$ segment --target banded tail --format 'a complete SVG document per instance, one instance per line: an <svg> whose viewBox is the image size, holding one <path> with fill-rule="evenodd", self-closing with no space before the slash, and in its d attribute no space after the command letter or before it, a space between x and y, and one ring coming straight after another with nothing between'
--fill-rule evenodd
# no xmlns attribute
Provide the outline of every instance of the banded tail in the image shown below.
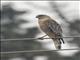
<svg viewBox="0 0 80 60"><path fill-rule="evenodd" d="M64 44L65 43L63 39L64 38L57 38L53 39L55 47L57 48L55 49L61 49L61 44L63 43ZM60 37L62 36L57 36Z"/></svg>

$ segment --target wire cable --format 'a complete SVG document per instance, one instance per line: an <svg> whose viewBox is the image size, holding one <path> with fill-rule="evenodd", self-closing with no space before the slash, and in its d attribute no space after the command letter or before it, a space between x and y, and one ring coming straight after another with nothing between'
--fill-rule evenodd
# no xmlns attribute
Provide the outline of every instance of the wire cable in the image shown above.
<svg viewBox="0 0 80 60"><path fill-rule="evenodd" d="M33 50L25 51L27 50L23 51L16 51L4 52L0 52L2 54L11 54L22 53L26 53L39 52L45 52L56 51L54 52L59 51L64 51L75 50L79 50L80 52L80 48L76 48L78 49L66 49L54 50Z"/></svg>
<svg viewBox="0 0 80 60"><path fill-rule="evenodd" d="M1 39L0 41L20 41L23 40L21 41L26 40L41 40L48 39L52 39L50 38L17 38L15 39ZM72 37L60 37L63 38L80 38L80 37L72 36L74 37L70 36ZM61 38L59 37L53 37L54 39L57 38Z"/></svg>

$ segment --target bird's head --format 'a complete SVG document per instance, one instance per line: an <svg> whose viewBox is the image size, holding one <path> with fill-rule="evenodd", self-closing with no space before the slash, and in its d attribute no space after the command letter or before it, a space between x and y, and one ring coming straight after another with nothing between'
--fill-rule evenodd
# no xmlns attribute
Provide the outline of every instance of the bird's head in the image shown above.
<svg viewBox="0 0 80 60"><path fill-rule="evenodd" d="M47 15L37 15L36 18L41 19L48 19L51 18Z"/></svg>

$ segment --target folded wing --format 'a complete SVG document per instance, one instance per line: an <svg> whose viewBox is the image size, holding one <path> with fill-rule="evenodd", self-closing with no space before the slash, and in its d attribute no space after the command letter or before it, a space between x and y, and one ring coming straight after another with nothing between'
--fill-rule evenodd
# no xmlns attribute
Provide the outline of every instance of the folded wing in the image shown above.
<svg viewBox="0 0 80 60"><path fill-rule="evenodd" d="M54 33L58 35L62 35L62 31L61 27L56 21L50 20L49 23L49 27Z"/></svg>

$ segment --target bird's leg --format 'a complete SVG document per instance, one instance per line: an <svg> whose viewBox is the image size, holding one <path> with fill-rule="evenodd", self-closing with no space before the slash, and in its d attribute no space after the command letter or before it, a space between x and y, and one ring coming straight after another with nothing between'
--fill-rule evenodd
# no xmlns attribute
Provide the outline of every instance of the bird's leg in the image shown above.
<svg viewBox="0 0 80 60"><path fill-rule="evenodd" d="M37 38L43 40L45 36L46 36L48 35L44 35L44 36Z"/></svg>
<svg viewBox="0 0 80 60"><path fill-rule="evenodd" d="M46 36L48 35L44 35L43 37L42 35L42 38Z"/></svg>

